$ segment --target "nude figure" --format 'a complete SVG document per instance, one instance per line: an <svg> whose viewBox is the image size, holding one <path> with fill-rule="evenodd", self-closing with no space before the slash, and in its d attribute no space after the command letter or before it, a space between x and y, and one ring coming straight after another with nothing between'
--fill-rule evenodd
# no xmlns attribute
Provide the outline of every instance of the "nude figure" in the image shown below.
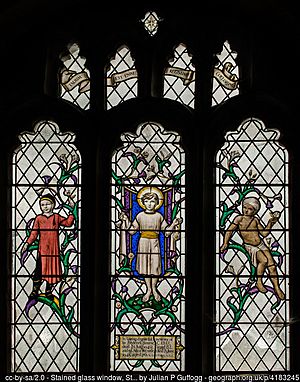
<svg viewBox="0 0 300 382"><path fill-rule="evenodd" d="M241 237L245 248L251 256L252 264L256 267L257 281L256 285L260 292L265 293L268 291L263 284L262 279L265 270L268 269L269 275L275 291L279 299L283 300L285 296L279 285L278 276L275 263L269 248L265 244L262 238L266 237L269 233L274 224L278 221L279 213L274 213L269 220L266 226L264 227L260 220L256 215L260 208L260 203L257 197L248 197L243 200L243 214L236 216L224 235L224 240L222 245L220 248L220 252L224 252L228 247L229 241L236 230Z"/></svg>

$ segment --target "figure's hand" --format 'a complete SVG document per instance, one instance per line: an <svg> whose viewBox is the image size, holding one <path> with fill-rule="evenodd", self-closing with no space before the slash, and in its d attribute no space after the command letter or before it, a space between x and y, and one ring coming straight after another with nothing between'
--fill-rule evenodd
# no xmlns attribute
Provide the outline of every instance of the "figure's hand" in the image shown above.
<svg viewBox="0 0 300 382"><path fill-rule="evenodd" d="M123 221L128 221L128 215L127 217L126 213L122 212L119 214L119 219Z"/></svg>
<svg viewBox="0 0 300 382"><path fill-rule="evenodd" d="M76 195L72 192L75 190L72 190L68 188L69 189L64 190L63 194L67 197L67 201L68 201L71 208L74 208L75 204L74 200L75 196Z"/></svg>
<svg viewBox="0 0 300 382"><path fill-rule="evenodd" d="M220 248L220 253L222 253L226 250L227 250L228 245L224 243Z"/></svg>
<svg viewBox="0 0 300 382"><path fill-rule="evenodd" d="M271 216L269 220L269 224L273 225L279 220L280 216L280 212L276 211L274 213L270 212L270 216Z"/></svg>
<svg viewBox="0 0 300 382"><path fill-rule="evenodd" d="M273 226L278 220L278 218L274 217L273 217L269 219L269 224L271 224Z"/></svg>
<svg viewBox="0 0 300 382"><path fill-rule="evenodd" d="M175 225L180 225L183 221L183 219L181 218L176 218L174 221L174 225L177 226Z"/></svg>

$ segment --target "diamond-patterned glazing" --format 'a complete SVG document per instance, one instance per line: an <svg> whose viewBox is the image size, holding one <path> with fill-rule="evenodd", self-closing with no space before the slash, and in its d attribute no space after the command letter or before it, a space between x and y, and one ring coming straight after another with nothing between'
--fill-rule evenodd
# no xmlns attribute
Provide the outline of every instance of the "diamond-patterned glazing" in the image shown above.
<svg viewBox="0 0 300 382"><path fill-rule="evenodd" d="M137 97L138 74L135 65L133 58L131 56L131 52L127 46L121 46L117 51L114 58L111 59L109 64L106 70L106 106L107 110L129 99Z"/></svg>
<svg viewBox="0 0 300 382"><path fill-rule="evenodd" d="M216 334L216 370L224 372L257 372L276 371L280 372L289 370L289 235L288 155L284 147L278 142L279 134L277 130L268 130L259 119L249 118L242 123L236 132L226 133L226 142L216 156L216 203L217 207L216 220L217 231L216 240Z"/></svg>
<svg viewBox="0 0 300 382"><path fill-rule="evenodd" d="M216 55L216 62L213 70L212 89L212 106L219 104L225 101L234 96L239 94L239 69L236 62L237 53L231 50L229 43L226 40L223 45L223 49L221 53Z"/></svg>
<svg viewBox="0 0 300 382"><path fill-rule="evenodd" d="M60 58L63 63L63 66L60 70L59 76L60 92L60 97L76 105L85 110L88 110L90 107L90 75L89 71L85 66L86 59L80 55L80 49L79 44L75 43L69 45L67 54L62 54Z"/></svg>
<svg viewBox="0 0 300 382"><path fill-rule="evenodd" d="M111 371L184 371L185 299L185 178L185 155L180 145L180 137L177 133L165 131L158 123L149 122L139 126L135 134L126 133L121 136L123 146L114 152L112 161L111 254Z"/></svg>
<svg viewBox="0 0 300 382"><path fill-rule="evenodd" d="M80 277L80 213L79 205L80 197L81 172L80 155L74 144L75 137L73 133L61 133L57 125L50 121L44 121L36 124L32 133L24 132L19 137L21 144L15 151L13 157L12 212L12 251L11 286L12 290L11 323L12 360L11 365L11 372L77 372L79 365L79 337L80 313L79 309L80 293L79 283ZM47 204L50 212L45 210L43 203Z"/></svg>
<svg viewBox="0 0 300 382"><path fill-rule="evenodd" d="M170 66L165 69L164 78L164 97L172 99L194 108L195 92L195 68L192 62L192 57L189 53L186 46L181 43L174 49L174 54L173 58L169 62Z"/></svg>

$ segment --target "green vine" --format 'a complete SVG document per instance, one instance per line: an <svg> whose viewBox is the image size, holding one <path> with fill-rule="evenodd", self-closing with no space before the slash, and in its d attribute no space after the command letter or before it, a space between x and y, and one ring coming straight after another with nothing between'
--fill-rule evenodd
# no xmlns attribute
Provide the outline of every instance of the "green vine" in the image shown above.
<svg viewBox="0 0 300 382"><path fill-rule="evenodd" d="M60 207L69 211L74 217L74 226L72 230L63 232L64 238L60 246L60 257L63 267L63 272L58 295L47 296L41 292L35 297L30 297L24 310L29 318L29 310L38 302L49 307L57 316L61 321L66 329L72 334L79 337L73 323L75 310L73 305L67 312L66 303L67 295L76 288L68 286L66 282L69 275L71 266L69 262L71 253L77 253L76 249L70 249L69 246L73 241L77 239L78 235L79 216L78 215L79 201L71 204L67 204L61 199L60 192L62 188L66 186L66 182L70 180L77 186L77 178L74 173L80 168L79 162L79 158L77 155L73 155L69 166L64 154L60 156L60 162L49 164L52 165L58 165L60 170L60 175L57 184L57 196L61 203ZM38 250L39 244L39 238L35 242L28 246L27 251L21 255L21 265L24 265L26 260L31 253ZM26 237L29 237L31 231L30 227L34 219L31 219L26 225ZM51 176L44 176L45 188L47 187L51 179ZM73 273L77 274L77 266L72 266Z"/></svg>
<svg viewBox="0 0 300 382"><path fill-rule="evenodd" d="M256 295L259 291L257 287L253 285L256 279L256 269L251 260L251 256L243 245L237 243L231 238L227 249L232 249L242 253L247 259L250 269L250 276L248 282L245 284L239 284L239 275L230 270L229 272L235 274L237 286L230 289L232 296L228 297L227 304L233 314L233 321L226 330L216 334L219 335L226 334L233 330L239 330L238 323L244 311L246 302L252 295ZM234 159L240 156L239 152L234 152L229 154L228 167L216 165L224 171L222 178L224 180L228 177L232 179L234 183L233 189L230 193L231 196L236 193L238 197L236 202L230 207L224 202L222 204L222 213L220 219L220 225L221 231L224 234L226 224L232 214L238 212L237 207L241 205L248 193L255 192L259 194L265 198L254 185L256 174L253 174L251 169L249 172L250 177L244 186L241 185L239 177L235 174L235 168L238 166ZM281 262L282 260L282 254L274 248L271 252L272 256L278 257ZM276 302L272 304L271 311L272 311L280 305L280 300L277 296ZM221 260L225 261L226 252L220 254ZM273 288L266 286L266 289L275 295ZM269 199L267 197L267 208L272 206ZM237 305L232 302L233 299L237 301ZM274 199L279 198L278 194ZM237 298L234 297L235 294Z"/></svg>

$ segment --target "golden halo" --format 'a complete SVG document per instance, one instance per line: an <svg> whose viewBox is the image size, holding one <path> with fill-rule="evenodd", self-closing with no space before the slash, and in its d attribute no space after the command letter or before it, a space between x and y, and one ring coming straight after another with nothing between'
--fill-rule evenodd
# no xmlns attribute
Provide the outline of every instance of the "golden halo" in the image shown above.
<svg viewBox="0 0 300 382"><path fill-rule="evenodd" d="M140 206L144 209L146 208L142 201L142 197L147 193L155 193L158 197L159 202L157 206L156 205L155 210L159 209L163 203L164 199L162 191L156 187L148 186L146 187L144 187L138 192L137 197L137 201Z"/></svg>

